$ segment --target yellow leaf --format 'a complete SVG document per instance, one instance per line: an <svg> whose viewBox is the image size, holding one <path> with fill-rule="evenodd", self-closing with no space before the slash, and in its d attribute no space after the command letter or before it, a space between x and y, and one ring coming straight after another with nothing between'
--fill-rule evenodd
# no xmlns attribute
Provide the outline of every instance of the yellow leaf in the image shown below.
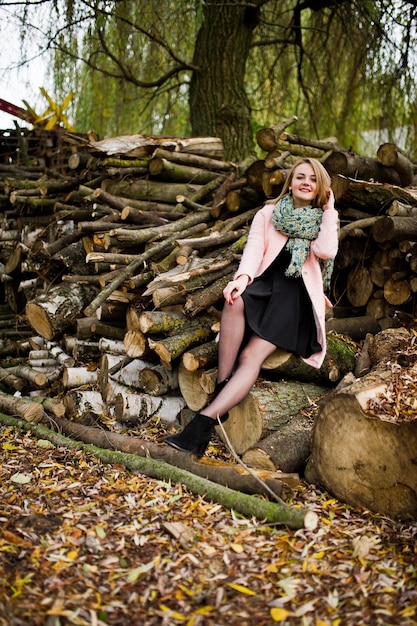
<svg viewBox="0 0 417 626"><path fill-rule="evenodd" d="M215 610L215 606L211 605L206 605L208 606L202 607L196 610L196 614L203 615L209 614L213 612Z"/></svg>
<svg viewBox="0 0 417 626"><path fill-rule="evenodd" d="M325 551L321 551L313 554L313 558L318 559L322 559L325 555Z"/></svg>
<svg viewBox="0 0 417 626"><path fill-rule="evenodd" d="M276 622L284 621L290 614L291 613L287 610L283 608L274 607L270 609L270 613L273 620Z"/></svg>
<svg viewBox="0 0 417 626"><path fill-rule="evenodd" d="M71 550L73 551L69 551L66 555L66 557L72 561L74 561L78 556L78 550Z"/></svg>
<svg viewBox="0 0 417 626"><path fill-rule="evenodd" d="M399 612L399 614L405 617L410 617L415 615L416 611L415 607L411 606L410 606Z"/></svg>
<svg viewBox="0 0 417 626"><path fill-rule="evenodd" d="M243 546L240 544L233 543L231 544L230 545L231 549L235 552L239 554L243 552L244 550Z"/></svg>
<svg viewBox="0 0 417 626"><path fill-rule="evenodd" d="M3 449L6 450L13 451L19 449L18 446L16 446L12 444L8 443L4 443L2 446Z"/></svg>
<svg viewBox="0 0 417 626"><path fill-rule="evenodd" d="M189 597L193 597L193 592L184 585L180 584L179 583L179 587L184 593L185 594L189 596Z"/></svg>
<svg viewBox="0 0 417 626"><path fill-rule="evenodd" d="M172 619L175 619L184 621L186 618L182 614L172 610L170 608L165 605L161 604L160 607L161 610L165 612L169 612Z"/></svg>
<svg viewBox="0 0 417 626"><path fill-rule="evenodd" d="M256 593L248 588L242 585L232 583L228 583L228 586L233 589L241 593L248 595L256 595Z"/></svg>
<svg viewBox="0 0 417 626"><path fill-rule="evenodd" d="M276 564L269 564L268 566L267 564L266 571L268 573L274 573L278 572L278 568Z"/></svg>

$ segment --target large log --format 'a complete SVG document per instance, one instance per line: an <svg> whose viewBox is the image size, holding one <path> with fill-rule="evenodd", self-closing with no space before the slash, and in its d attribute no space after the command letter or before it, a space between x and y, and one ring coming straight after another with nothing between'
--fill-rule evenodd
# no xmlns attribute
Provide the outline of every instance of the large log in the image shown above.
<svg viewBox="0 0 417 626"><path fill-rule="evenodd" d="M115 196L120 196L137 200L168 203L175 204L177 195L186 195L197 192L202 186L188 183L171 183L168 185L161 181L143 179L141 180L112 181L107 179L105 191Z"/></svg>
<svg viewBox="0 0 417 626"><path fill-rule="evenodd" d="M153 157L149 164L149 172L151 176L157 177L161 180L177 183L187 183L191 181L194 184L205 184L218 177L219 174L217 172L189 165L180 164L160 157Z"/></svg>
<svg viewBox="0 0 417 626"><path fill-rule="evenodd" d="M413 334L403 328L381 332L371 342L369 347L370 363L377 364L368 374L345 385L322 401L313 431L311 460L306 472L308 480L322 484L331 493L343 501L355 506L363 506L375 512L398 519L408 518L417 519L417 472L415 460L417 445L417 416L415 399L416 355L413 345Z"/></svg>
<svg viewBox="0 0 417 626"><path fill-rule="evenodd" d="M401 180L399 175L396 170L385 166L379 160L368 157L364 157L351 151L339 150L334 150L324 160L323 164L332 177L340 174L352 178L369 181L370 180L397 185L401 185Z"/></svg>
<svg viewBox="0 0 417 626"><path fill-rule="evenodd" d="M168 424L177 422L179 413L185 406L185 402L181 396L169 396L157 397L144 393L136 394L125 391L116 393L114 399L114 410L116 419L120 422L134 424L143 424L150 420L152 417L156 416L164 422Z"/></svg>
<svg viewBox="0 0 417 626"><path fill-rule="evenodd" d="M45 415L44 409L41 403L29 399L24 397L15 397L0 391L0 411L2 411L9 415L19 416L29 422L39 423Z"/></svg>
<svg viewBox="0 0 417 626"><path fill-rule="evenodd" d="M329 319L326 323L326 330L342 334L351 338L352 340L357 341L364 339L367 333L375 333L380 332L381 328L378 322L375 318L368 315L364 315L360 316L356 316L340 318L335 318Z"/></svg>
<svg viewBox="0 0 417 626"><path fill-rule="evenodd" d="M417 473L415 461L415 453L417 446L417 420L398 423L391 423L370 415L363 410L353 392L336 394L327 400L321 411L314 429L311 464L306 476L310 482L319 482L331 493L342 501L357 507L365 507L375 512L395 518L410 518L415 520L417 516Z"/></svg>
<svg viewBox="0 0 417 626"><path fill-rule="evenodd" d="M407 204L414 206L417 204L417 192L411 188L405 189L397 185L363 180L357 180L340 174L332 178L332 187L338 207L365 207L368 213L376 215L385 211L386 206L390 204L393 200L398 199Z"/></svg>
<svg viewBox="0 0 417 626"><path fill-rule="evenodd" d="M224 425L227 436L233 448L237 454L243 454L246 450L274 432L284 424L303 407L307 407L313 402L328 392L328 388L312 383L301 383L297 381L284 380L276 382L259 379L246 398L238 405L229 411L229 418ZM224 438L219 425L216 429L220 437Z"/></svg>

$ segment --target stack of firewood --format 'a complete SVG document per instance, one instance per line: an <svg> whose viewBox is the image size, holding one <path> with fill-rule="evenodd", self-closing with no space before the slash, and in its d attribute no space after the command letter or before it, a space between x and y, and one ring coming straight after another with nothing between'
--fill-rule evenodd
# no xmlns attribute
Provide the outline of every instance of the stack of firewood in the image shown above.
<svg viewBox="0 0 417 626"><path fill-rule="evenodd" d="M174 139L133 136L98 141L68 134L71 153L67 166L72 175L54 177L42 174L37 166L0 165L1 208L0 255L3 288L7 309L0 321L2 365L0 409L38 422L46 413L63 413L77 420L86 411L113 416L119 424L142 424L155 415L172 424L187 418L184 406L196 412L210 399L216 376L217 347L223 288L236 271L252 218L267 199L277 196L295 159L302 155L319 158L330 172L341 219L340 246L332 288L336 316L328 320L329 351L323 366L318 372L286 352L278 351L264 364L263 377L245 401L231 412L226 431L235 450L250 462L295 471L308 455L308 428L312 419L303 410L355 367L356 340L396 323L395 311L407 319L414 317L413 293L417 290L417 218L417 195L411 187L416 165L395 146L383 144L376 159L364 158L341 149L336 140L314 141L285 132L292 118L278 127L259 130L257 140L266 157L236 164L224 161L222 143L216 138ZM288 421L297 415L300 446L288 445ZM260 457L254 459L253 448L268 440ZM9 400L19 388L21 407ZM285 446L276 441L278 431L285 437Z"/></svg>

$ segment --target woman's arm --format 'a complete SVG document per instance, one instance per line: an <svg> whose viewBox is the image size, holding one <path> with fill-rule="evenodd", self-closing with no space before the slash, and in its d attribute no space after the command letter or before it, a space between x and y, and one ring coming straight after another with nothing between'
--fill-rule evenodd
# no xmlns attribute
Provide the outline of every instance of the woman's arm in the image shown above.
<svg viewBox="0 0 417 626"><path fill-rule="evenodd" d="M249 282L252 282L255 275L262 262L265 252L265 236L265 213L262 208L254 217L250 228L247 241L243 251L241 260L238 268L234 276L234 280L243 274L246 274L249 278Z"/></svg>

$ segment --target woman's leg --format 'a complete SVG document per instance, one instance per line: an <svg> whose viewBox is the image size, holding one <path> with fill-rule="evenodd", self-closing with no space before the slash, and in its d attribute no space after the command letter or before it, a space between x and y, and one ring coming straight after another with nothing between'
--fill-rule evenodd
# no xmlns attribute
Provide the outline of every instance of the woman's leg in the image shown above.
<svg viewBox="0 0 417 626"><path fill-rule="evenodd" d="M236 362L244 335L245 331L244 302L240 296L232 305L225 304L222 312L218 351L218 370L217 381L221 382L230 377Z"/></svg>
<svg viewBox="0 0 417 626"><path fill-rule="evenodd" d="M276 348L274 344L253 335L240 355L237 369L233 375L207 407L197 414L181 432L175 435L168 436L165 440L169 445L179 450L202 456L207 448L216 424L217 416L222 417L223 423L227 418L227 412L247 395L257 378L263 362Z"/></svg>
<svg viewBox="0 0 417 626"><path fill-rule="evenodd" d="M217 415L222 416L244 399L256 381L263 362L276 349L275 345L255 335L253 335L240 355L237 368L230 380L208 406L201 410L201 414L217 419Z"/></svg>

